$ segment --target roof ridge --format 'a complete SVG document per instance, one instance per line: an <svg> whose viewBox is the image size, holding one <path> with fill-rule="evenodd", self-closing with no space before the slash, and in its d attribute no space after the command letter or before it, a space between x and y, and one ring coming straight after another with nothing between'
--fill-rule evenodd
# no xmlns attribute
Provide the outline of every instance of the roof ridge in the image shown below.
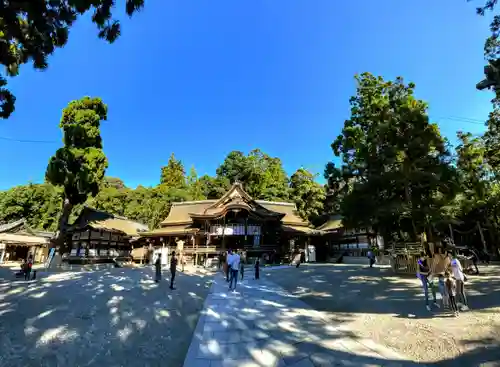
<svg viewBox="0 0 500 367"><path fill-rule="evenodd" d="M25 218L24 217L22 218L17 220L9 223L1 224L0 225L0 232L3 232L8 231L15 228L19 226L27 223Z"/></svg>
<svg viewBox="0 0 500 367"><path fill-rule="evenodd" d="M172 202L172 206L177 206L194 204L203 203L213 203L219 201L216 199L209 199L205 200L196 200L188 201L176 202Z"/></svg>
<svg viewBox="0 0 500 367"><path fill-rule="evenodd" d="M147 225L141 222L134 220L131 219L124 216L119 215L111 213L101 210L88 206L83 207L86 209L87 209L110 216L109 220L110 219L116 219L123 220L138 224L145 226L147 226Z"/></svg>
<svg viewBox="0 0 500 367"><path fill-rule="evenodd" d="M295 208L295 203L291 202L284 202L274 201L260 200L256 200L254 201L260 204L270 204L286 206L294 206Z"/></svg>

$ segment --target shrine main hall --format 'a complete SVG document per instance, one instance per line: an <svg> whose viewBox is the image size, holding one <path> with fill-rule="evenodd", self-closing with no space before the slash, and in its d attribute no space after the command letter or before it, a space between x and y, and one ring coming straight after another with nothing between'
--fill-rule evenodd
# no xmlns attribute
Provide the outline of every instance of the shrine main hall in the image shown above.
<svg viewBox="0 0 500 367"><path fill-rule="evenodd" d="M266 255L284 258L295 250L308 246L310 239L317 231L311 228L310 224L299 217L294 203L255 200L246 193L241 183L236 182L219 200L190 201L173 203L166 219L161 223L160 228L147 232L141 233L141 237L146 239L151 247L175 249L182 252L187 258L191 257L198 263L202 259L212 258L229 249L241 251L245 251L246 257L251 258Z"/></svg>

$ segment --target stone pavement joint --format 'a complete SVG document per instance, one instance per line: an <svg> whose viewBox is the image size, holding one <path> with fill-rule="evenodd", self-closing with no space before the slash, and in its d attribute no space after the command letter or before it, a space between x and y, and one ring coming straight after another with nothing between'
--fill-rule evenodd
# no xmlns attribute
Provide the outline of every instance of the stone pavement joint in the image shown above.
<svg viewBox="0 0 500 367"><path fill-rule="evenodd" d="M184 362L184 367L289 367L352 366L382 365L387 366L415 366L420 364L414 363L395 352L370 340L357 339L334 325L320 312L313 310L306 304L271 281L265 280L245 280L235 292L228 291L228 285L222 276L218 274L207 297L190 346Z"/></svg>

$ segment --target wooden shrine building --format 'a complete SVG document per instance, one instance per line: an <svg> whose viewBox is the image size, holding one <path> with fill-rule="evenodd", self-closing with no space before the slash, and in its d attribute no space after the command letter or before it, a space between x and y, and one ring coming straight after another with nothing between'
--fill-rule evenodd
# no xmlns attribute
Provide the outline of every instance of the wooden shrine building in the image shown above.
<svg viewBox="0 0 500 367"><path fill-rule="evenodd" d="M48 254L48 245L54 233L32 229L27 223L25 219L19 219L19 220L5 224L0 225L0 263L5 262L26 260L30 255L34 262L44 262Z"/></svg>
<svg viewBox="0 0 500 367"><path fill-rule="evenodd" d="M170 212L159 228L140 235L148 238L151 245L155 247L167 247L171 249L176 249L188 258L192 258L196 264L200 263L205 259L216 257L220 253L229 249L244 251L247 258L263 256L268 259L276 261L290 255L296 247L305 247L310 236L316 233L315 229L310 228L310 224L301 219L297 214L295 204L291 203L262 201L253 199L245 192L241 183L237 182L220 199L182 202L173 203Z"/></svg>
<svg viewBox="0 0 500 367"><path fill-rule="evenodd" d="M322 232L322 236L330 259L334 260L342 255L365 259L368 251L373 247L376 247L383 251L384 247L382 238L374 233L368 228L357 228L359 229L346 228L343 223L341 215L331 215L326 222L316 229Z"/></svg>
<svg viewBox="0 0 500 367"><path fill-rule="evenodd" d="M104 212L89 207L85 207L79 216L68 230L68 236L67 240L70 251L67 257L67 261L72 264L107 263L113 262L113 260L124 261L131 261L131 253L134 242L141 240L140 233L148 230L147 226L129 219Z"/></svg>

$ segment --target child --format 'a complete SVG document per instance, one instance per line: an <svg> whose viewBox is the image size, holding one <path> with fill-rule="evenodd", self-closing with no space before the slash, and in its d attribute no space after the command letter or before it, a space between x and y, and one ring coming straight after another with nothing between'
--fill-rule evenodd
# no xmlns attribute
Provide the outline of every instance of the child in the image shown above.
<svg viewBox="0 0 500 367"><path fill-rule="evenodd" d="M260 265L260 260L257 258L255 265L255 279L257 280L259 279Z"/></svg>
<svg viewBox="0 0 500 367"><path fill-rule="evenodd" d="M449 308L449 294L445 285L445 281L443 272L438 275L438 283L439 291L441 295L441 299L443 310Z"/></svg>
<svg viewBox="0 0 500 367"><path fill-rule="evenodd" d="M456 283L454 279L450 277L450 272L446 270L445 275L445 284L449 297L449 301L451 309L454 313L455 316L458 316L458 309L455 298L456 294Z"/></svg>

